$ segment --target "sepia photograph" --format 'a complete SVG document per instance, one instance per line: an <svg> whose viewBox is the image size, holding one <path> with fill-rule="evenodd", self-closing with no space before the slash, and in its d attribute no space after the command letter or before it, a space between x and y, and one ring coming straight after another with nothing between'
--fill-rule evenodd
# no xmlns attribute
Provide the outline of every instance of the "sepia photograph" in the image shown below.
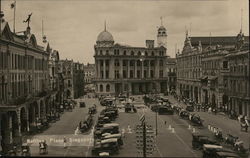
<svg viewBox="0 0 250 158"><path fill-rule="evenodd" d="M0 157L119 157L200 158L250 158L250 63L249 40L249 0L0 0Z"/></svg>

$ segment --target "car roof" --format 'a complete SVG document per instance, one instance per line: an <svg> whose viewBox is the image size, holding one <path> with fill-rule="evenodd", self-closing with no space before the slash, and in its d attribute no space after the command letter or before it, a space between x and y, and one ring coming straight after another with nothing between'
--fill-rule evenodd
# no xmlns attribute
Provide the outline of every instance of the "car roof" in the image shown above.
<svg viewBox="0 0 250 158"><path fill-rule="evenodd" d="M120 132L119 134L115 134L107 135L106 134L105 139L110 138L121 137L121 136Z"/></svg>
<svg viewBox="0 0 250 158"><path fill-rule="evenodd" d="M108 124L104 124L103 127L110 127L115 126L119 126L119 124L117 123L106 123Z"/></svg>
<svg viewBox="0 0 250 158"><path fill-rule="evenodd" d="M117 138L111 138L109 139L101 140L101 144L115 142L117 142Z"/></svg>
<svg viewBox="0 0 250 158"><path fill-rule="evenodd" d="M208 148L218 148L222 149L223 147L218 145L208 144L204 144L203 147Z"/></svg>

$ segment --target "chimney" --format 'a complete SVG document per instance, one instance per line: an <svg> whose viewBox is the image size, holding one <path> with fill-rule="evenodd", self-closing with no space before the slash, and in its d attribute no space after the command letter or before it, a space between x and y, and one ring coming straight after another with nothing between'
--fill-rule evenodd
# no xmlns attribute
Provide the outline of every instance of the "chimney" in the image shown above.
<svg viewBox="0 0 250 158"><path fill-rule="evenodd" d="M154 40L146 40L146 47L149 48L154 48Z"/></svg>

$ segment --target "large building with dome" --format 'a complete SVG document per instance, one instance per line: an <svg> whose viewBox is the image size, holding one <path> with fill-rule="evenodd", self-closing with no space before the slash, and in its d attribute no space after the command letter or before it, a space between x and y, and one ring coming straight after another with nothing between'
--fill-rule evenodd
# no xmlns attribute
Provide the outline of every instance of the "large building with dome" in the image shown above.
<svg viewBox="0 0 250 158"><path fill-rule="evenodd" d="M157 31L157 46L154 45L154 40L145 40L146 47L134 47L117 43L115 43L114 39L111 33L107 31L106 26L105 26L104 30L98 35L96 43L94 46L95 52L94 56L95 60L96 70L96 76L94 80L96 92L97 95L110 95L128 94L132 95L137 94L154 93L165 92L168 86L167 83L167 71L165 67L168 56L167 55L167 32L164 26L160 26Z"/></svg>

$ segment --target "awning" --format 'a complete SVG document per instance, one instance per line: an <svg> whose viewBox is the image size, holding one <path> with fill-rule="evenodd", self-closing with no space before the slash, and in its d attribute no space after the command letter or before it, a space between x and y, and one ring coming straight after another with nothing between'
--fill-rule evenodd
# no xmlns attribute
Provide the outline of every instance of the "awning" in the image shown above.
<svg viewBox="0 0 250 158"><path fill-rule="evenodd" d="M219 77L215 76L209 76L208 79L211 80L215 80Z"/></svg>
<svg viewBox="0 0 250 158"><path fill-rule="evenodd" d="M204 80L205 80L209 77L207 76L203 76L199 79Z"/></svg>

